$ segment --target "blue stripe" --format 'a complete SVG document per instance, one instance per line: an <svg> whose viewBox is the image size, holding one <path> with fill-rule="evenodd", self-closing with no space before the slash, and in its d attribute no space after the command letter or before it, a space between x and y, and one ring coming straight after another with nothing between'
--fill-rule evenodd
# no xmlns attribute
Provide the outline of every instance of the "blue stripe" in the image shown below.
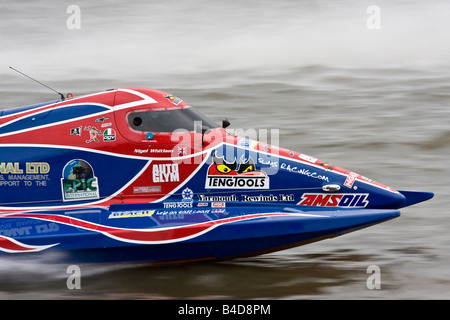
<svg viewBox="0 0 450 320"><path fill-rule="evenodd" d="M4 110L4 112L2 113L0 113L0 116L7 116L22 112L28 111L34 109L48 105L50 105L55 103L58 101L54 101L50 102L43 103L27 106L19 107L17 108Z"/></svg>
<svg viewBox="0 0 450 320"><path fill-rule="evenodd" d="M21 130L34 128L35 127L52 124L66 120L98 113L101 112L108 111L108 108L96 105L77 105L75 106L70 106L59 109L55 109L47 110L37 114L26 117L20 120L0 128L0 134L10 133Z"/></svg>

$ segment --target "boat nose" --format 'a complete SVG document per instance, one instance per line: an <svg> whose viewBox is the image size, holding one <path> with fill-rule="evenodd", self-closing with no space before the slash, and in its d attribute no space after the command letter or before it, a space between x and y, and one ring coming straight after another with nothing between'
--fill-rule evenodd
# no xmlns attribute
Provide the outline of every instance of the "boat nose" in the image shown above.
<svg viewBox="0 0 450 320"><path fill-rule="evenodd" d="M371 197L372 199L370 206L371 208L384 209L398 209L404 206L406 201L406 197L398 191L394 190L377 190L377 192L373 192Z"/></svg>
<svg viewBox="0 0 450 320"><path fill-rule="evenodd" d="M398 191L388 186L373 180L359 176L357 181L354 182L353 186L353 190L357 193L368 194L368 203L366 208L383 209L398 209L404 206L407 201L405 195ZM349 187L345 182L344 185L341 189L342 190Z"/></svg>
<svg viewBox="0 0 450 320"><path fill-rule="evenodd" d="M337 198L340 194L342 197L341 201L338 206L349 207L353 207L377 209L398 209L404 206L407 200L403 193L379 183L366 183L359 181L354 184L352 192L348 192L348 187L339 183L333 184L329 184L322 186L322 190L326 193L331 194L335 194Z"/></svg>
<svg viewBox="0 0 450 320"><path fill-rule="evenodd" d="M406 199L404 195L396 191L395 193L390 192L392 193L389 196L391 200L390 204L389 204L388 208L397 209L403 207L406 201Z"/></svg>

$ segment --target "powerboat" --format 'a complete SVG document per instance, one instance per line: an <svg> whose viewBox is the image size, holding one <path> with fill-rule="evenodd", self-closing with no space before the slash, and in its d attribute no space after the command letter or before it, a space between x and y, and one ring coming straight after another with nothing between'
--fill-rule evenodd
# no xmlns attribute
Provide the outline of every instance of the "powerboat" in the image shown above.
<svg viewBox="0 0 450 320"><path fill-rule="evenodd" d="M359 174L307 155L278 147L251 138L232 135L226 129L230 123L226 118L218 125L179 98L159 90L132 87L116 89L13 109L0 110L0 256L41 255L57 251L61 260L80 263L141 261L165 262L206 260L253 256L334 237L398 217L399 209L433 198L432 192L398 191Z"/></svg>

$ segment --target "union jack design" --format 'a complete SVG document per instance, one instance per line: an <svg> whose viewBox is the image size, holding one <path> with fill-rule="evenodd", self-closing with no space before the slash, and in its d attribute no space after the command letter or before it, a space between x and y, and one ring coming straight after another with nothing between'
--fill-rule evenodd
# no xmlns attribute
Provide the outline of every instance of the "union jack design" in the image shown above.
<svg viewBox="0 0 450 320"><path fill-rule="evenodd" d="M187 147L178 147L178 155L181 156L186 155L187 153Z"/></svg>
<svg viewBox="0 0 450 320"><path fill-rule="evenodd" d="M284 213L278 213L269 213L251 214L243 216L239 216L193 224L181 226L163 228L141 229L132 229L112 227L94 223L68 216L48 214L12 214L4 216L6 218L28 218L60 223L74 227L101 233L113 239L124 242L138 244L157 244L177 242L194 238L206 233L221 225L238 222L267 217L282 216L291 216L294 214ZM58 244L53 244L45 246L28 246L8 237L0 236L0 250L11 252L40 251L51 247ZM311 216L313 215L300 214L303 216Z"/></svg>

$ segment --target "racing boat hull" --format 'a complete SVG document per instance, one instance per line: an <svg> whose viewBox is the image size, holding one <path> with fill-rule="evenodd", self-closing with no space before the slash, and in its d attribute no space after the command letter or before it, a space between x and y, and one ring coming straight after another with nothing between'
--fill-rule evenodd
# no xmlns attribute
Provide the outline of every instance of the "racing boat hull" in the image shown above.
<svg viewBox="0 0 450 320"><path fill-rule="evenodd" d="M146 261L155 262L167 262L201 260L224 259L261 254L288 248L340 235L394 218L400 215L399 210L375 209L351 209L331 210L323 208L310 208L300 209L295 205L284 205L262 204L249 206L236 203L227 203L225 207L195 207L195 209L178 209L168 210L156 205L116 205L109 210L103 209L84 209L46 213L16 213L2 216L0 228L3 234L0 238L0 245L3 251L9 253L30 253L39 254L52 248L64 252L59 256L60 261L89 263L96 262ZM121 222L132 217L133 221Z"/></svg>
<svg viewBox="0 0 450 320"><path fill-rule="evenodd" d="M299 152L276 147L251 138L234 136L196 111L180 99L161 91L138 88L122 88L77 98L0 111L0 254L13 256L17 253L39 255L54 251L61 252L64 259L76 262L152 261L157 262L232 258L269 252L336 236L397 217L400 208L430 199L434 194L427 192L398 191L361 175ZM194 126L200 122L200 130Z"/></svg>

